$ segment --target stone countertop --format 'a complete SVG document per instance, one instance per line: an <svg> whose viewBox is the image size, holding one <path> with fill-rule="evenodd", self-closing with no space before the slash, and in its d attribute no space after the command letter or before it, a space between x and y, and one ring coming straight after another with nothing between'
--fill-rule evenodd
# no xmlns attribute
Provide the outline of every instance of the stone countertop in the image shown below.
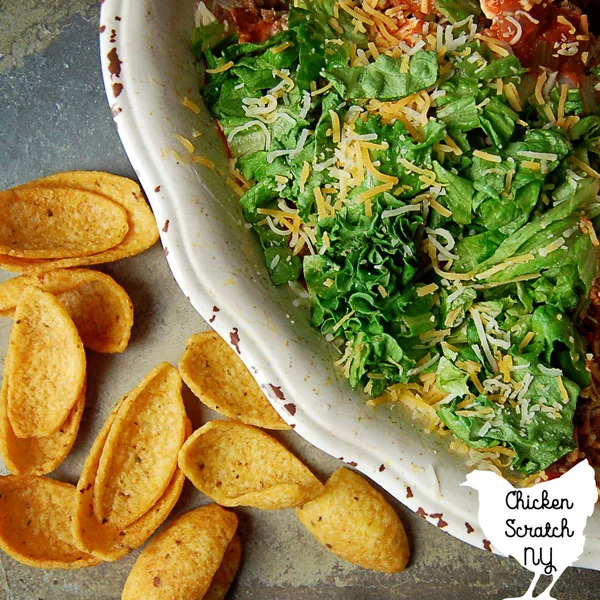
<svg viewBox="0 0 600 600"><path fill-rule="evenodd" d="M58 171L88 169L135 177L120 143L103 91L98 56L97 25L99 8L96 0L0 0L0 190ZM228 596L232 600L313 600L385 600L393 598L417 600L495 600L525 592L531 576L512 559L502 559L459 542L395 503L410 535L414 554L409 567L403 574L386 575L365 571L343 562L318 545L300 525L292 510L270 512L237 508L245 554L240 573ZM88 402L74 451L52 476L75 483L83 461L100 426L115 401L134 386L158 362L166 360L176 364L190 334L209 328L176 287L159 244L142 255L100 267L122 284L132 297L136 316L130 347L121 355L88 355ZM86 569L70 571L37 570L21 565L0 552L0 598L14 600L116 600L139 550L118 561ZM554 590L561 600L590 600L600 598L600 573L569 568ZM340 465L338 461L311 447L291 432L278 436L320 475L327 476ZM175 515L207 501L187 483ZM187 391L186 402L196 426L211 416ZM0 320L0 367L7 347L10 321ZM0 271L0 282L11 275Z"/></svg>

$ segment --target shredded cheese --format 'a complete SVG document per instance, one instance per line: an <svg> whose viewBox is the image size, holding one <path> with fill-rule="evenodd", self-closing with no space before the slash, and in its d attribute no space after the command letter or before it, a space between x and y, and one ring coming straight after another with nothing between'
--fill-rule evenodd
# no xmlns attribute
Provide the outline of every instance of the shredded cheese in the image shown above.
<svg viewBox="0 0 600 600"><path fill-rule="evenodd" d="M332 83L331 82L320 88L314 90L310 93L312 97L322 94L326 92L332 87Z"/></svg>
<svg viewBox="0 0 600 600"><path fill-rule="evenodd" d="M437 284L433 283L427 285L418 287L417 290L417 296L421 297L432 294L440 287Z"/></svg>
<svg viewBox="0 0 600 600"><path fill-rule="evenodd" d="M339 116L334 110L330 109L329 112L332 124L332 140L334 144L339 144L341 139L341 135L340 122Z"/></svg>
<svg viewBox="0 0 600 600"><path fill-rule="evenodd" d="M500 156L483 151L479 150L473 151L473 155L489 162L500 163L502 162L502 158Z"/></svg>
<svg viewBox="0 0 600 600"><path fill-rule="evenodd" d="M362 153L363 163L369 173L378 180L383 182L390 183L394 186L398 183L398 178L394 176L389 175L382 173L376 169L371 160L369 152L368 147L364 145L366 142L358 142L362 147Z"/></svg>
<svg viewBox="0 0 600 600"><path fill-rule="evenodd" d="M452 216L452 212L432 197L428 200L431 207L442 216L448 218Z"/></svg>
<svg viewBox="0 0 600 600"><path fill-rule="evenodd" d="M186 97L182 97L181 100L182 104L187 108L196 114L199 114L201 110L199 106L190 100Z"/></svg>
<svg viewBox="0 0 600 600"><path fill-rule="evenodd" d="M400 73L405 74L409 72L409 64L410 58L408 54L404 54L406 55L403 55L400 67Z"/></svg>
<svg viewBox="0 0 600 600"><path fill-rule="evenodd" d="M559 102L558 107L557 120L561 120L565 118L565 113L566 103L568 91L568 87L566 84L562 84L561 87Z"/></svg>
<svg viewBox="0 0 600 600"><path fill-rule="evenodd" d="M294 46L294 43L290 41L286 41L279 45L271 48L271 52L274 54L278 54L288 49L289 48Z"/></svg>
<svg viewBox="0 0 600 600"><path fill-rule="evenodd" d="M545 247L539 250L539 256L545 257L555 251L561 248L561 247L565 242L564 236L560 236Z"/></svg>
<svg viewBox="0 0 600 600"><path fill-rule="evenodd" d="M228 70L234 66L234 62L233 61L229 61L216 68L212 69L206 69L206 72L210 74L215 74L223 72Z"/></svg>
<svg viewBox="0 0 600 600"><path fill-rule="evenodd" d="M571 162L583 171L589 175L596 179L600 179L600 173L599 173L586 163L580 159L575 156L570 156L569 161Z"/></svg>
<svg viewBox="0 0 600 600"><path fill-rule="evenodd" d="M368 45L371 55L375 61L378 57L379 59L380 54L376 46L373 42L369 42Z"/></svg>
<svg viewBox="0 0 600 600"><path fill-rule="evenodd" d="M557 382L559 389L562 398L565 402L569 400L569 395L561 376L557 376Z"/></svg>
<svg viewBox="0 0 600 600"><path fill-rule="evenodd" d="M354 315L355 311L351 310L343 317L338 322L332 329L333 334L334 333L347 321Z"/></svg>
<svg viewBox="0 0 600 600"><path fill-rule="evenodd" d="M575 26L562 15L557 16L557 22L566 26L569 28L569 32L571 35L576 33L576 29Z"/></svg>
<svg viewBox="0 0 600 600"><path fill-rule="evenodd" d="M368 25L373 25L376 23L371 19L360 9L356 7L352 7L343 0L338 0L339 7L355 19L361 23Z"/></svg>
<svg viewBox="0 0 600 600"><path fill-rule="evenodd" d="M543 70L538 76L536 83L535 90L535 98L538 104L542 107L545 103L545 99L543 95L543 91L544 85L548 77L547 71Z"/></svg>
<svg viewBox="0 0 600 600"><path fill-rule="evenodd" d="M306 161L304 161L302 170L299 182L299 188L301 193L304 193L306 183L310 174L310 164Z"/></svg>
<svg viewBox="0 0 600 600"><path fill-rule="evenodd" d="M356 198L359 203L363 203L377 195L384 192L390 191L393 187L393 183L385 183L378 186L374 186L374 187L364 191Z"/></svg>
<svg viewBox="0 0 600 600"><path fill-rule="evenodd" d="M196 155L192 155L191 158L192 162L198 163L203 165L210 169L214 169L215 165L214 161L205 157Z"/></svg>
<svg viewBox="0 0 600 600"><path fill-rule="evenodd" d="M192 142L188 139L181 135L177 134L175 134L175 136L189 154L193 154L195 150L195 148Z"/></svg>
<svg viewBox="0 0 600 600"><path fill-rule="evenodd" d="M344 35L344 30L340 25L338 21L335 17L333 17L328 20L328 22L330 26L334 31L340 35Z"/></svg>
<svg viewBox="0 0 600 600"><path fill-rule="evenodd" d="M523 351L533 339L535 336L535 332L531 331L524 336L524 337L518 347L518 352L522 354Z"/></svg>
<svg viewBox="0 0 600 600"><path fill-rule="evenodd" d="M598 248L599 244L599 241L592 222L586 217L581 217L579 225L580 228L583 233L589 235L593 246Z"/></svg>
<svg viewBox="0 0 600 600"><path fill-rule="evenodd" d="M521 161L521 166L522 166L531 170L541 170L541 164L531 160L525 160Z"/></svg>
<svg viewBox="0 0 600 600"><path fill-rule="evenodd" d="M512 355L507 354L499 361L498 366L499 370L502 375L504 383L510 383L511 379L511 370L513 366Z"/></svg>
<svg viewBox="0 0 600 600"><path fill-rule="evenodd" d="M479 312L475 307L471 307L470 311L479 338L485 355L491 368L494 373L498 373L498 366L490 347L487 336L484 329L481 316Z"/></svg>
<svg viewBox="0 0 600 600"><path fill-rule="evenodd" d="M521 39L523 32L522 26L520 22L516 18L512 16L507 14L505 18L509 22L515 27L515 33L513 37L509 42L512 46L513 45L517 44Z"/></svg>
<svg viewBox="0 0 600 600"><path fill-rule="evenodd" d="M510 82L504 84L504 93L509 103L515 112L522 112L522 107L521 100L518 93L514 83Z"/></svg>

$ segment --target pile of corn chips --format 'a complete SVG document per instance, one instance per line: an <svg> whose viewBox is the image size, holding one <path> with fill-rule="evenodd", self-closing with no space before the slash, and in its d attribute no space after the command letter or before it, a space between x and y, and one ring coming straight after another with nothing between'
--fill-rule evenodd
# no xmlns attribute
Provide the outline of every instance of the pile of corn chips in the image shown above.
<svg viewBox="0 0 600 600"><path fill-rule="evenodd" d="M0 452L11 475L0 477L0 548L15 559L32 567L71 569L117 560L146 542L170 514L180 496L185 478L215 503L183 513L150 541L138 558L125 584L122 600L223 599L238 570L242 552L235 513L222 507L246 506L269 510L295 508L299 519L319 542L343 559L366 568L391 573L404 569L411 553L401 520L382 495L357 473L341 467L324 485L298 458L262 429L291 429L276 412L238 356L214 331L190 336L177 369L166 362L155 366L134 389L118 400L93 443L76 486L45 477L64 461L75 441L86 402L86 348L101 353L119 353L127 348L133 322L133 306L127 294L109 275L79 267L112 261L144 251L158 240L156 225L139 187L128 179L98 172L59 173L0 193L0 267L26 273L0 284L0 315L13 318L0 395ZM182 399L183 381L205 405L226 418L207 422L193 433Z"/></svg>

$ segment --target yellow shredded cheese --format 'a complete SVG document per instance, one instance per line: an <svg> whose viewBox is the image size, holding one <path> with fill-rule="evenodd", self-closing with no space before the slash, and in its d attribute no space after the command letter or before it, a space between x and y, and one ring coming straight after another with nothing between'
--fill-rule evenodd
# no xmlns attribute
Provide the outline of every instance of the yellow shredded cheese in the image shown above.
<svg viewBox="0 0 600 600"><path fill-rule="evenodd" d="M348 320L354 315L355 311L351 309L351 311L341 318L339 322L332 328L332 332L334 333Z"/></svg>
<svg viewBox="0 0 600 600"><path fill-rule="evenodd" d="M469 376L476 388L479 393L484 393L484 389L482 385L476 372L469 372Z"/></svg>
<svg viewBox="0 0 600 600"><path fill-rule="evenodd" d="M427 285L421 286L417 288L417 296L422 297L431 294L433 294L439 287L437 284L433 283Z"/></svg>
<svg viewBox="0 0 600 600"><path fill-rule="evenodd" d="M545 100L543 96L543 87L546 82L548 75L544 69L538 76L536 83L535 90L535 97L537 102L541 106L545 104Z"/></svg>
<svg viewBox="0 0 600 600"><path fill-rule="evenodd" d="M275 69L277 70L273 70L273 74L278 77L285 81L285 82L288 86L288 91L291 91L295 86L295 84L291 77L280 70Z"/></svg>
<svg viewBox="0 0 600 600"><path fill-rule="evenodd" d="M271 52L274 54L278 54L284 51L289 48L294 46L294 43L290 41L287 41L277 46L271 48Z"/></svg>
<svg viewBox="0 0 600 600"><path fill-rule="evenodd" d="M590 236L591 242L594 247L599 247L599 241L592 222L586 217L582 217L580 220L580 228L582 232Z"/></svg>
<svg viewBox="0 0 600 600"><path fill-rule="evenodd" d="M522 353L523 351L527 346L533 339L535 336L535 332L529 331L524 337L519 345L518 350L519 353Z"/></svg>
<svg viewBox="0 0 600 600"><path fill-rule="evenodd" d="M560 120L564 119L566 103L568 91L568 87L566 84L562 84L561 89L558 107L558 112L557 119Z"/></svg>
<svg viewBox="0 0 600 600"><path fill-rule="evenodd" d="M546 115L546 116L551 123L556 123L556 118L550 105L546 104L543 108Z"/></svg>
<svg viewBox="0 0 600 600"><path fill-rule="evenodd" d="M428 244L428 251L430 258L432 262L432 266L434 270L439 276L448 280L454 280L461 281L468 280L472 279L472 273L461 273L447 272L440 269L436 253L435 248L432 244Z"/></svg>
<svg viewBox="0 0 600 600"><path fill-rule="evenodd" d="M226 180L226 184L240 197L242 197L245 193L245 192L242 188L233 178L229 177Z"/></svg>
<svg viewBox="0 0 600 600"><path fill-rule="evenodd" d="M341 35L345 34L343 29L340 25L337 19L332 17L333 18L330 18L328 22L332 29L337 33Z"/></svg>
<svg viewBox="0 0 600 600"><path fill-rule="evenodd" d="M557 18L557 22L562 24L568 27L569 28L569 32L571 35L576 33L576 29L574 25L569 21L567 20L565 16L561 15L560 14Z"/></svg>
<svg viewBox="0 0 600 600"><path fill-rule="evenodd" d="M188 139L181 135L177 134L175 134L175 136L189 154L193 154L195 150L195 148L192 142Z"/></svg>
<svg viewBox="0 0 600 600"><path fill-rule="evenodd" d="M500 163L502 162L502 158L500 156L483 151L479 150L473 151L473 155L489 162Z"/></svg>
<svg viewBox="0 0 600 600"><path fill-rule="evenodd" d="M310 174L310 164L306 161L304 161L302 170L299 182L299 188L302 194L304 192L305 186L306 183Z"/></svg>
<svg viewBox="0 0 600 600"><path fill-rule="evenodd" d="M432 208L442 216L448 218L452 216L452 212L432 197L429 198L429 203Z"/></svg>
<svg viewBox="0 0 600 600"><path fill-rule="evenodd" d="M374 187L364 191L356 198L359 203L367 202L366 201L381 193L392 190L393 184L391 183L385 183Z"/></svg>
<svg viewBox="0 0 600 600"><path fill-rule="evenodd" d="M314 197L316 202L318 215L320 219L328 216L326 211L324 198L320 187L314 187Z"/></svg>
<svg viewBox="0 0 600 600"><path fill-rule="evenodd" d="M444 324L447 327L453 327L456 320L460 313L461 313L462 309L461 307L458 307L448 312Z"/></svg>
<svg viewBox="0 0 600 600"><path fill-rule="evenodd" d="M369 173L374 177L380 181L388 183L395 185L398 183L398 178L394 176L389 175L382 173L376 169L371 160L369 152L368 147L364 146L364 142L358 142L362 147L362 155L363 163Z"/></svg>
<svg viewBox="0 0 600 600"><path fill-rule="evenodd" d="M202 165L207 167L212 170L214 169L215 165L214 161L205 157L196 155L192 155L191 158L192 162L194 162Z"/></svg>
<svg viewBox="0 0 600 600"><path fill-rule="evenodd" d="M315 88L312 92L311 90L311 96L316 96L322 94L326 92L332 87L332 83L331 82L318 89Z"/></svg>
<svg viewBox="0 0 600 600"><path fill-rule="evenodd" d="M384 298L388 297L388 293L386 289L380 284L379 284L377 288L381 296Z"/></svg>
<svg viewBox="0 0 600 600"><path fill-rule="evenodd" d="M513 366L513 361L511 355L507 354L498 362L498 371L502 374L504 383L510 383L511 379L511 370Z"/></svg>
<svg viewBox="0 0 600 600"><path fill-rule="evenodd" d="M522 107L521 100L518 93L514 83L511 82L504 85L504 93L509 103L513 109L517 112L522 112Z"/></svg>
<svg viewBox="0 0 600 600"><path fill-rule="evenodd" d="M234 62L233 61L229 61L214 69L206 69L206 72L210 74L215 74L226 71L234 66Z"/></svg>
<svg viewBox="0 0 600 600"><path fill-rule="evenodd" d="M361 23L369 25L375 25L374 21L367 16L363 11L356 7L352 7L343 0L339 0L339 7L355 19Z"/></svg>
<svg viewBox="0 0 600 600"><path fill-rule="evenodd" d="M409 65L410 57L408 54L404 54L406 55L403 55L400 67L400 72L404 74L408 73L409 71Z"/></svg>
<svg viewBox="0 0 600 600"><path fill-rule="evenodd" d="M561 376L558 376L557 379L559 390L564 401L570 400L569 399L569 395Z"/></svg>
<svg viewBox="0 0 600 600"><path fill-rule="evenodd" d="M380 55L380 54L377 48L373 42L368 42L368 47L371 53L371 56L376 60Z"/></svg>
<svg viewBox="0 0 600 600"><path fill-rule="evenodd" d="M532 160L523 160L520 165L531 170L541 170L541 164L536 162Z"/></svg>
<svg viewBox="0 0 600 600"><path fill-rule="evenodd" d="M341 139L341 134L340 121L339 116L334 110L330 109L329 112L332 124L332 140L334 144L339 144Z"/></svg>
<svg viewBox="0 0 600 600"><path fill-rule="evenodd" d="M569 161L571 162L583 171L589 175L597 179L600 179L600 174L590 166L580 159L575 156L570 156Z"/></svg>
<svg viewBox="0 0 600 600"><path fill-rule="evenodd" d="M188 97L182 97L181 100L182 104L187 108L196 114L199 114L201 110L199 106L192 101L187 98Z"/></svg>

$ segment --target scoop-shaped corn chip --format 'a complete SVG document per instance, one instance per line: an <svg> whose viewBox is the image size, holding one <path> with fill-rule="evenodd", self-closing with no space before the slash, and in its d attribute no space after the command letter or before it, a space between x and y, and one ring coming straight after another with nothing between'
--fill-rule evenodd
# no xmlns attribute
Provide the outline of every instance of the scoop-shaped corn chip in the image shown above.
<svg viewBox="0 0 600 600"><path fill-rule="evenodd" d="M194 394L208 407L225 416L248 424L270 429L290 429L290 427L277 413L239 357L216 332L210 331L193 335L188 339L185 351L179 362L179 370L184 381Z"/></svg>
<svg viewBox="0 0 600 600"><path fill-rule="evenodd" d="M207 591L224 557L237 528L238 520L235 514L213 504L192 510L180 516L150 542L139 556L126 581L121 600L164 600L201 599Z"/></svg>
<svg viewBox="0 0 600 600"><path fill-rule="evenodd" d="M197 488L216 502L224 506L251 506L264 509L274 509L294 507L314 497L322 489L322 485L304 464L276 440L257 428L236 422L218 420L209 422L194 432L182 448L179 457L179 466Z"/></svg>
<svg viewBox="0 0 600 600"><path fill-rule="evenodd" d="M7 414L14 433L19 437L48 437L58 430L65 421L82 393L86 372L86 360L84 348L75 326L68 314L53 295L34 287L28 287L23 292L15 311L15 318L11 331L5 365L7 388Z"/></svg>
<svg viewBox="0 0 600 600"><path fill-rule="evenodd" d="M112 561L119 559L143 544L165 520L179 499L185 479L183 472L177 469L163 495L149 511L124 530L120 530L108 521L101 522L94 512L94 484L102 451L118 410L126 397L124 397L116 405L97 436L87 457L78 483L72 527L73 537L78 548L103 560ZM186 435L191 434L191 424L188 419L186 423Z"/></svg>
<svg viewBox="0 0 600 600"><path fill-rule="evenodd" d="M104 196L92 192L63 187L32 187L14 188L0 193L0 253L16 257L31 258L67 258L92 255L115 247L123 240L129 228L126 210Z"/></svg>
<svg viewBox="0 0 600 600"><path fill-rule="evenodd" d="M0 452L9 471L18 475L42 475L54 471L64 460L70 451L76 439L85 404L85 386L77 402L66 420L57 431L47 437L18 438L14 433L7 416L6 407L6 384L4 383L0 392Z"/></svg>
<svg viewBox="0 0 600 600"><path fill-rule="evenodd" d="M74 486L44 477L28 476L22 477L11 475L0 477L0 548L16 560L29 566L50 569L74 569L97 564L101 561L81 551L76 547L71 532L71 520L76 491Z"/></svg>
<svg viewBox="0 0 600 600"><path fill-rule="evenodd" d="M128 230L122 241L116 246L89 256L57 259L34 259L14 257L0 253L0 267L10 271L37 273L62 268L107 263L140 253L153 245L158 239L159 235L154 217L139 186L130 179L98 171L74 171L54 174L31 182L13 189L19 190L30 187L67 188L100 194L122 207L127 213Z"/></svg>
<svg viewBox="0 0 600 600"><path fill-rule="evenodd" d="M94 510L100 521L107 520L120 529L124 529L148 511L164 493L177 467L178 454L185 440L186 413L181 394L182 381L178 371L166 361L154 368L126 398L117 412L103 448L94 485Z"/></svg>
<svg viewBox="0 0 600 600"><path fill-rule="evenodd" d="M350 562L365 568L388 573L398 572L404 569L409 559L410 553L408 541L404 528L397 514L381 494L360 475L345 468L339 468L327 481L321 494L295 510L299 519L318 541L338 556Z"/></svg>
<svg viewBox="0 0 600 600"><path fill-rule="evenodd" d="M226 551L221 564L215 574L208 590L201 600L223 600L225 597L238 571L241 559L242 551L242 545L240 537L236 534L229 544Z"/></svg>
<svg viewBox="0 0 600 600"><path fill-rule="evenodd" d="M133 320L133 305L126 291L108 275L97 271L86 269L60 269L35 275L15 277L0 284L0 316L12 316L15 307L25 287L33 286L55 295L71 317L76 326L84 346L100 353L117 353L125 350L129 342Z"/></svg>

